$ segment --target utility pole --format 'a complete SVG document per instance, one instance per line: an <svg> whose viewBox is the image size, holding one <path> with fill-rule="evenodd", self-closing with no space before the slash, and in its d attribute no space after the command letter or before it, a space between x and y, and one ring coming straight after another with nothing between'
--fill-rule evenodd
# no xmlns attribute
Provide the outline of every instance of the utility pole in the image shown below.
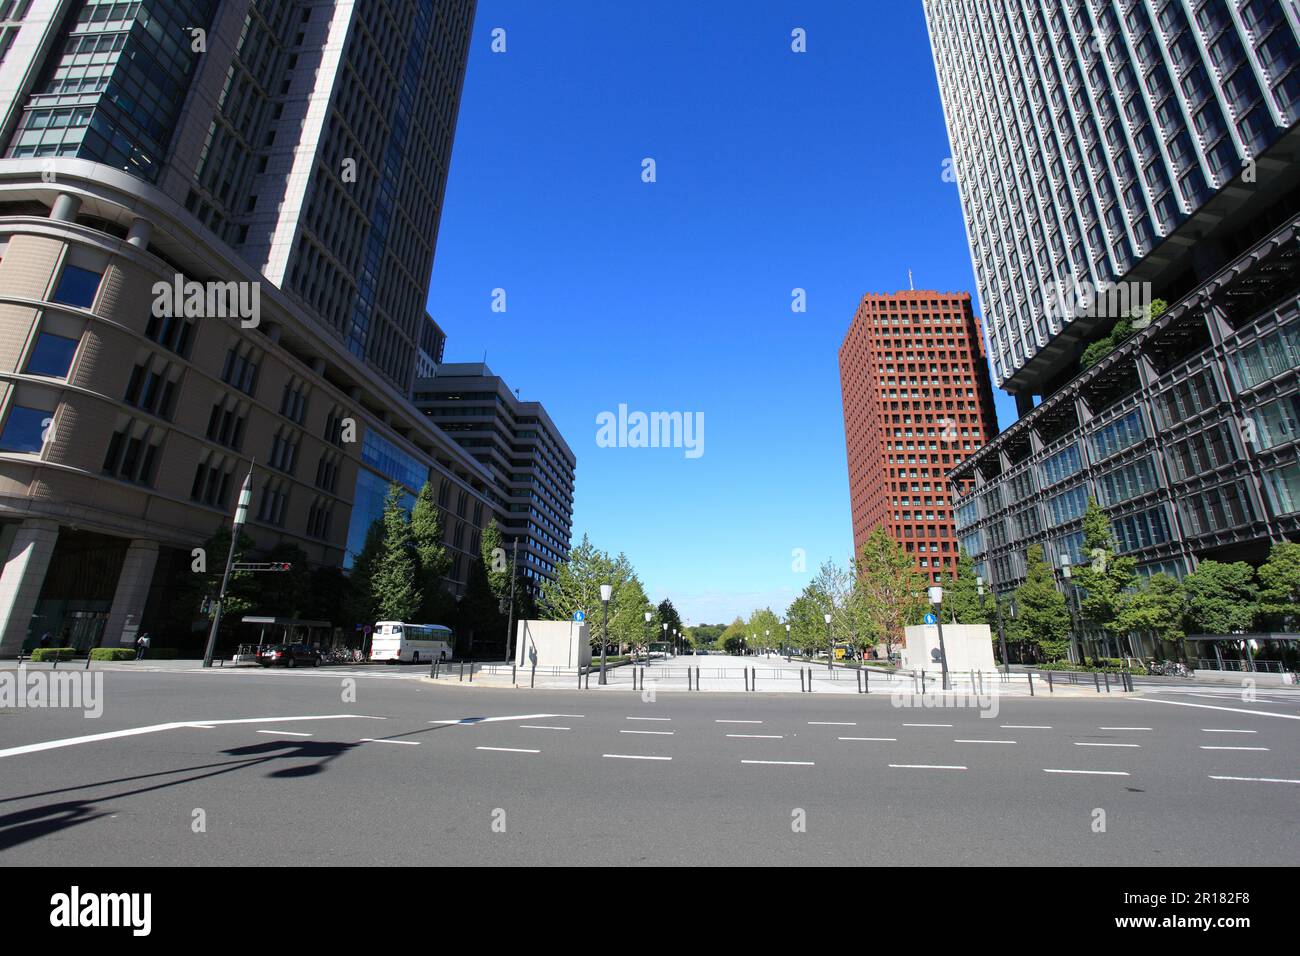
<svg viewBox="0 0 1300 956"><path fill-rule="evenodd" d="M252 494L253 464L250 462L250 468L242 485L233 522L228 556L218 597L202 666L207 669L212 667L217 638L232 569L238 544L239 535L246 521Z"/></svg>
<svg viewBox="0 0 1300 956"><path fill-rule="evenodd" d="M517 562L518 536L513 541L512 556L512 576L510 594L510 601L506 642L506 661L512 661L514 656L513 649L513 639L514 621L513 616L517 575Z"/></svg>

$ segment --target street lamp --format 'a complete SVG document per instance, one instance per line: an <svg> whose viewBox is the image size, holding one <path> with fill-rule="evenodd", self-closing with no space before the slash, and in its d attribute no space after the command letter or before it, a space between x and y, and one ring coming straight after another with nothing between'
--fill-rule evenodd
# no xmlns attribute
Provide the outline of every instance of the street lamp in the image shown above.
<svg viewBox="0 0 1300 956"><path fill-rule="evenodd" d="M999 641L1004 673L1009 673L1009 660L1002 614L1001 605L995 592L993 596L996 612ZM984 580L982 576L976 576L978 594L982 599L985 595Z"/></svg>
<svg viewBox="0 0 1300 956"><path fill-rule="evenodd" d="M1071 620L1071 634L1070 645L1072 663L1082 663L1078 633L1078 621L1075 607L1077 596L1072 577L1072 563L1070 553L1062 553L1060 560L1061 571L1065 584L1067 603Z"/></svg>
<svg viewBox="0 0 1300 956"><path fill-rule="evenodd" d="M928 587L928 595L930 603L936 608L935 616L938 629L938 635L940 647L942 675L942 684L945 691L951 689L950 685L946 652L946 648L943 635L942 620L942 612L943 588L939 586Z"/></svg>
<svg viewBox="0 0 1300 956"><path fill-rule="evenodd" d="M649 627L652 615L650 611L646 611L644 614L644 618L647 630L647 664L649 661L649 646L650 640L649 635L650 631L650 627Z"/></svg>
<svg viewBox="0 0 1300 956"><path fill-rule="evenodd" d="M831 635L831 625L832 615L829 613L825 613L824 618L826 629L828 645L828 670L833 670L833 645Z"/></svg>
<svg viewBox="0 0 1300 956"><path fill-rule="evenodd" d="M788 660L789 650L791 626L789 623L785 623L786 639L784 649Z"/></svg>
<svg viewBox="0 0 1300 956"><path fill-rule="evenodd" d="M232 526L230 547L215 610L202 666L207 669L212 667L217 638L231 573L238 545L238 538L246 521L252 495L253 466L250 462L250 468L242 485Z"/></svg>
<svg viewBox="0 0 1300 956"><path fill-rule="evenodd" d="M662 637L663 642L666 644L668 643L668 625L665 621L662 625L663 636Z"/></svg>
<svg viewBox="0 0 1300 956"><path fill-rule="evenodd" d="M764 650L765 656L769 653L770 643L770 629L765 629L765 635Z"/></svg>
<svg viewBox="0 0 1300 956"><path fill-rule="evenodd" d="M608 636L608 609L612 594L612 586L608 584L602 584L600 588L601 600L604 608L603 621L603 627L599 684L603 685L607 683L606 674L606 655Z"/></svg>

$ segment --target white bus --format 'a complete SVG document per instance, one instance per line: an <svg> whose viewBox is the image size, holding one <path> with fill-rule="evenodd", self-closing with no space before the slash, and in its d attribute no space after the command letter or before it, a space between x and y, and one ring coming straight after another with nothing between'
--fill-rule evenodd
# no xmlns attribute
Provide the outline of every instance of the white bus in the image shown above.
<svg viewBox="0 0 1300 956"><path fill-rule="evenodd" d="M430 662L437 658L448 662L454 655L454 634L450 628L440 625L413 624L398 622L378 622L374 628L369 659L373 661L402 662Z"/></svg>

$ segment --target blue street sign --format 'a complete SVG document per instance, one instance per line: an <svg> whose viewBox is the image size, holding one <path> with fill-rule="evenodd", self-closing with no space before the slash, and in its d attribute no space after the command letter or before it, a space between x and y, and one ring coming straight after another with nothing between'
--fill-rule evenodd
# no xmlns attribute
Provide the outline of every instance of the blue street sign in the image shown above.
<svg viewBox="0 0 1300 956"><path fill-rule="evenodd" d="M573 618L575 622L581 622L585 620L585 612L579 610L574 613Z"/></svg>
<svg viewBox="0 0 1300 956"><path fill-rule="evenodd" d="M924 620L925 624L932 625L937 623L937 616L933 613L926 613Z"/></svg>

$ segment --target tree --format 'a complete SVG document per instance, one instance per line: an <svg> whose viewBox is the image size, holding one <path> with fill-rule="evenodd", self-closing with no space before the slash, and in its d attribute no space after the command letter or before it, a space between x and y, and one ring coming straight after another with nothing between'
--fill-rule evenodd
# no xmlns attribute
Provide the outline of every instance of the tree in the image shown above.
<svg viewBox="0 0 1300 956"><path fill-rule="evenodd" d="M1258 570L1258 614L1262 628L1286 630L1294 625L1298 613L1296 608L1300 601L1300 543L1278 542L1273 545L1266 561Z"/></svg>
<svg viewBox="0 0 1300 956"><path fill-rule="evenodd" d="M742 618L736 617L732 623L725 629L720 638L720 642L725 652L729 654L739 654L748 643L746 624Z"/></svg>
<svg viewBox="0 0 1300 956"><path fill-rule="evenodd" d="M206 572L191 577L192 585L184 600L194 616L199 616L204 599L210 599L208 615L209 621L215 612L215 602L220 593L221 583L231 545L231 528L222 527L204 542L203 549L206 559ZM240 618L259 609L261 598L257 572L232 570L222 613L220 637L233 637ZM252 537L241 531L234 557L234 562L240 562L256 548Z"/></svg>
<svg viewBox="0 0 1300 956"><path fill-rule="evenodd" d="M926 609L925 581L915 566L913 558L881 527L877 526L868 536L861 549L856 564L857 575L856 586L862 602L861 607L864 618L872 622L880 638L886 645L887 656L892 656L894 644L903 644L903 628L920 621Z"/></svg>
<svg viewBox="0 0 1300 956"><path fill-rule="evenodd" d="M1019 640L1030 643L1041 649L1049 660L1057 660L1066 655L1069 645L1068 636L1071 624L1064 595L1057 589L1051 569L1044 560L1042 544L1033 544L1026 551L1026 580L1015 592L1018 611L1009 629Z"/></svg>
<svg viewBox="0 0 1300 956"><path fill-rule="evenodd" d="M779 642L784 633L780 620L770 608L762 608L752 612L749 619L746 623L746 628L750 641L750 645L756 649L765 648Z"/></svg>
<svg viewBox="0 0 1300 956"><path fill-rule="evenodd" d="M1160 641L1179 642L1185 637L1182 627L1184 593L1182 586L1176 578L1162 572L1155 574L1128 596L1117 617L1117 625L1126 632L1134 631L1153 634Z"/></svg>
<svg viewBox="0 0 1300 956"><path fill-rule="evenodd" d="M791 626L787 643L797 650L809 650L824 641L824 629L823 616L829 608L829 602L825 595L818 590L816 585L810 582L786 610L786 622ZM783 626L781 638L782 644L787 642Z"/></svg>
<svg viewBox="0 0 1300 956"><path fill-rule="evenodd" d="M442 584L451 566L451 557L443 541L443 526L441 512L436 503L432 484L426 481L419 492L411 512L410 526L412 538L419 565L418 581L422 597L422 604L419 616L421 623L439 622L449 617L453 600Z"/></svg>
<svg viewBox="0 0 1300 956"><path fill-rule="evenodd" d="M383 521L377 518L368 528L361 551L354 558L350 574L349 615L355 622L365 626L373 625L379 618L374 589L374 576L379 566L383 550Z"/></svg>
<svg viewBox="0 0 1300 956"><path fill-rule="evenodd" d="M383 543L378 564L372 575L372 588L378 614L381 620L400 621L413 621L418 615L423 599L417 581L419 565L411 530L410 519L403 505L403 490L398 483L392 482L386 495L383 514Z"/></svg>
<svg viewBox="0 0 1300 956"><path fill-rule="evenodd" d="M1253 568L1245 562L1223 563L1207 559L1182 581L1185 595L1185 624L1188 632L1203 634L1228 634L1247 631L1252 627L1257 607Z"/></svg>
<svg viewBox="0 0 1300 956"><path fill-rule="evenodd" d="M1083 550L1090 562L1074 569L1074 583L1083 592L1079 605L1080 617L1119 638L1130 629L1124 626L1122 612L1137 584L1136 559L1119 555L1107 513L1090 497L1083 519Z"/></svg>
<svg viewBox="0 0 1300 956"><path fill-rule="evenodd" d="M944 579L943 609L958 624L989 624L995 619L995 608L989 588L981 596L974 571L974 560L964 552L960 550L955 575L950 574Z"/></svg>
<svg viewBox="0 0 1300 956"><path fill-rule="evenodd" d="M670 599L665 598L658 606L654 624L659 630L653 639L672 641L673 629L677 629L678 633L684 635L684 629L682 621L678 612ZM661 625L667 624L666 631Z"/></svg>

